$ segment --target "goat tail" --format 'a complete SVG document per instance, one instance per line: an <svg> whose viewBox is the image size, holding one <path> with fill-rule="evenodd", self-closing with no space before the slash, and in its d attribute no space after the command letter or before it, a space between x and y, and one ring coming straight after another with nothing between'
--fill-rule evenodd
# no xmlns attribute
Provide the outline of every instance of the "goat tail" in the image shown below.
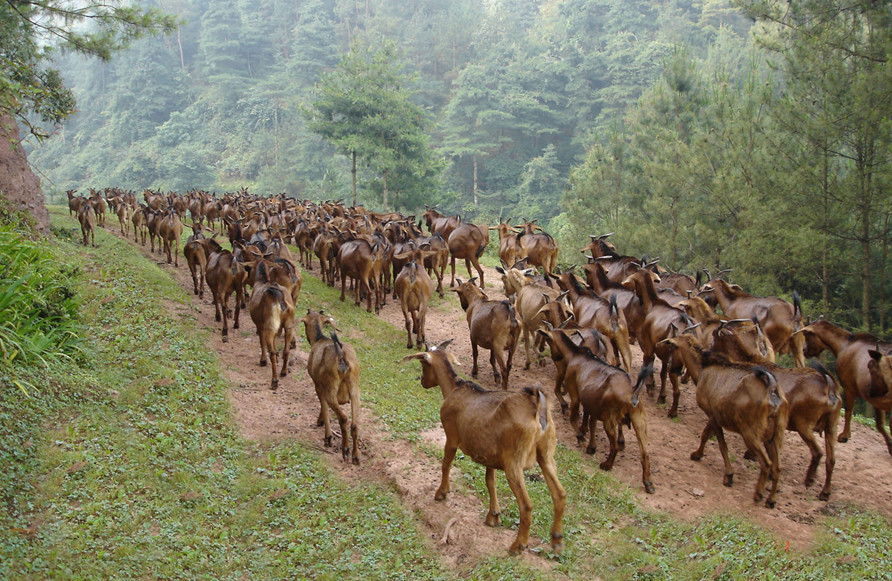
<svg viewBox="0 0 892 581"><path fill-rule="evenodd" d="M831 373L817 360L813 360L809 363L809 367L821 373L824 378L827 388L826 393L827 401L831 406L835 406L839 399L839 396L837 392L837 385Z"/></svg>
<svg viewBox="0 0 892 581"><path fill-rule="evenodd" d="M486 246L486 243L482 243L479 247L476 252L475 257L479 259L480 257L483 253Z"/></svg>
<svg viewBox="0 0 892 581"><path fill-rule="evenodd" d="M335 331L332 329L331 337L332 343L335 350L335 354L337 361L338 369L341 374L345 374L349 366L344 352L343 345L337 336Z"/></svg>
<svg viewBox="0 0 892 581"><path fill-rule="evenodd" d="M617 331L618 327L619 311L617 303L617 299L616 292L610 295L609 303L610 321L611 328L614 333Z"/></svg>
<svg viewBox="0 0 892 581"><path fill-rule="evenodd" d="M287 310L287 302L286 304L284 293L281 287L277 285L271 285L264 291L272 297L276 299L281 310L283 311Z"/></svg>
<svg viewBox="0 0 892 581"><path fill-rule="evenodd" d="M632 407L637 407L640 400L640 392L647 379L652 376L654 370L652 364L643 366L638 375L636 384L633 390L633 394L631 400Z"/></svg>
<svg viewBox="0 0 892 581"><path fill-rule="evenodd" d="M538 395L537 415L539 422L541 433L544 434L548 427L549 420L547 398L545 394L541 389L537 389Z"/></svg>

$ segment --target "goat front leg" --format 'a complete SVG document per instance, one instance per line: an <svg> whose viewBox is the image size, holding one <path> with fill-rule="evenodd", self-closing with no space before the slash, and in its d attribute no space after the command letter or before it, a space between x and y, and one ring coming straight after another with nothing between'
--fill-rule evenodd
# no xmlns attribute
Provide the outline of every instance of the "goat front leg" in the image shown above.
<svg viewBox="0 0 892 581"><path fill-rule="evenodd" d="M477 378L478 372L478 347L476 342L472 338L472 357L473 361L471 374L473 378Z"/></svg>
<svg viewBox="0 0 892 581"><path fill-rule="evenodd" d="M496 470L490 467L486 467L485 481L487 489L489 493L490 501L490 508L485 520L485 524L491 527L495 527L501 525L501 520L500 515L501 511L497 496L496 479Z"/></svg>
<svg viewBox="0 0 892 581"><path fill-rule="evenodd" d="M445 499L450 489L449 484L449 473L458 447L452 443L447 436L447 441L444 450L444 457L442 463L442 476L440 485L435 495L435 501L441 501Z"/></svg>

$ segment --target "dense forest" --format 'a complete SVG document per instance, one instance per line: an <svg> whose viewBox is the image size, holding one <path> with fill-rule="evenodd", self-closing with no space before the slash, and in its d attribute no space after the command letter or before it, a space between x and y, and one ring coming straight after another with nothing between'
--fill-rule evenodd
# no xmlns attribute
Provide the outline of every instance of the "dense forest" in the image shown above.
<svg viewBox="0 0 892 581"><path fill-rule="evenodd" d="M501 219L535 219L560 240L564 265L584 260L577 252L591 234L614 233L612 240L623 254L659 256L664 267L691 273L702 268L733 268L731 278L756 294L802 294L807 318L822 314L851 328L888 333L892 279L888 271L892 208L890 181L892 7L886 2L680 0L659 2L619 0L418 0L411 2L340 0L283 1L160 0L156 7L181 19L173 34L140 40L108 62L60 52L55 63L76 98L78 111L63 124L43 127L55 136L30 146L29 159L41 175L48 198L60 200L66 189L113 186L134 189L231 191L243 187L260 194L285 193L299 198L352 200L351 161L356 164L357 204L414 213L429 203L469 220L492 224Z"/></svg>

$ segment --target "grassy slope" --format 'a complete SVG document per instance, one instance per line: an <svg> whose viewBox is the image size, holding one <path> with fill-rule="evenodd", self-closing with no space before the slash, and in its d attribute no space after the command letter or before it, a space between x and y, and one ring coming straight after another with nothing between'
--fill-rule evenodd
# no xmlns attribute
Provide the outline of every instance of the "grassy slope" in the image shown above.
<svg viewBox="0 0 892 581"><path fill-rule="evenodd" d="M328 471L316 452L291 441L262 446L241 440L234 427L216 357L204 347L204 331L194 329L188 316L171 318L163 301L187 304L190 297L122 240L99 232L97 250L76 246L75 222L54 211L60 246L84 275L80 289L87 343L83 361L43 372L46 390L24 403L8 377L0 377L0 438L12 437L23 443L16 473L23 486L0 517L0 578L119 578L142 577L195 578L375 577L390 578L526 578L568 575L574 578L847 578L880 578L890 572L890 523L852 508L828 519L815 549L805 554L788 553L782 541L730 515L716 515L691 526L637 508L633 495L574 451L558 447L560 477L568 493L566 550L549 574L529 568L514 558L491 558L467 572L444 571L396 493L377 486L350 487ZM398 437L415 441L417 432L438 424L439 393L422 391L413 373L394 373L395 362L404 355L403 333L359 309L340 303L332 290L308 276L298 308L322 306L333 313L363 360L363 399ZM544 483L529 483L534 505L534 534L547 539L551 502ZM459 458L465 486L485 498L481 469ZM516 507L503 479L499 479L506 524L517 519ZM440 451L418 447L434 463Z"/></svg>

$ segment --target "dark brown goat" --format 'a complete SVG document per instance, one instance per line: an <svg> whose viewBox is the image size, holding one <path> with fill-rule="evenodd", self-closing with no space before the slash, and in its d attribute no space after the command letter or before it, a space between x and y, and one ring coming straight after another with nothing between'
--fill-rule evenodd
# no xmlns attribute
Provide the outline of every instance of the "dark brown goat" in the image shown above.
<svg viewBox="0 0 892 581"><path fill-rule="evenodd" d="M511 265L515 263L519 258L522 258L522 250L518 244L517 231L508 223L509 219L504 222L500 222L497 226L489 227L489 230L494 230L498 232L499 240L499 255L500 259L504 264Z"/></svg>
<svg viewBox="0 0 892 581"><path fill-rule="evenodd" d="M433 207L426 206L426 211L421 215L426 224L430 235L439 234L444 240L448 240L450 235L462 222L460 216L446 216L440 213Z"/></svg>
<svg viewBox="0 0 892 581"><path fill-rule="evenodd" d="M458 378L452 367L456 358L444 349L445 343L431 350L406 357L403 361L418 359L422 366L421 384L425 389L441 386L443 397L440 415L446 437L441 482L435 494L435 501L445 500L450 489L449 476L452 463L458 449L486 468L485 482L490 495L490 506L485 521L488 526L498 526L501 512L496 490L495 470L503 470L518 503L520 518L517 535L509 550L510 554L520 554L528 546L533 506L525 485L523 472L538 462L553 500L554 515L551 531L551 545L555 554L563 550L562 519L566 503L566 493L558 480L554 456L556 445L556 431L545 394L541 389L528 387L520 391L488 391L475 383Z"/></svg>
<svg viewBox="0 0 892 581"><path fill-rule="evenodd" d="M680 356L697 386L697 404L707 415L707 423L701 436L700 447L690 455L692 460L699 461L703 456L706 443L713 434L716 438L725 464L724 486L733 485L733 472L724 435L726 429L740 434L748 450L755 454L760 470L754 494L754 502L760 502L767 482L772 487L766 500L766 507L774 508L781 467L780 455L787 423L789 405L773 374L763 367L736 363L701 349L692 335L682 335L661 342Z"/></svg>
<svg viewBox="0 0 892 581"><path fill-rule="evenodd" d="M367 311L372 312L374 298L374 312L379 312L383 299L383 288L379 281L375 281L376 263L383 256L384 248L380 243L371 241L365 238L359 238L342 243L338 253L338 260L341 276L341 301L345 300L346 283L349 277L355 280L355 305L360 306L361 296L365 293L367 304Z"/></svg>
<svg viewBox="0 0 892 581"><path fill-rule="evenodd" d="M479 263L479 259L489 241L489 233L486 226L478 226L473 224L463 223L454 229L447 239L447 245L451 257L450 261L451 267L451 277L450 288L455 285L455 259L464 259L469 276L472 276L471 269L472 263L478 274L481 288L485 288L484 275L483 270Z"/></svg>
<svg viewBox="0 0 892 581"><path fill-rule="evenodd" d="M239 317L241 306L244 301L244 286L247 281L248 273L243 265L236 260L230 251L222 249L218 243L212 239L205 239L205 248L209 255L206 274L206 281L212 293L215 310L215 321L223 321L222 338L223 342L228 342L228 325L229 309L228 305L230 296L235 292L235 313L233 319L233 328L239 329Z"/></svg>
<svg viewBox="0 0 892 581"><path fill-rule="evenodd" d="M540 329L536 332L546 341L550 349L550 356L555 366L556 370L554 393L560 404L562 412L565 416L570 407L563 397L565 392L564 381L568 363L573 351L561 349L562 342L557 340L557 335L562 335L570 341L574 341L574 337L578 337L580 341L579 346L587 348L597 357L608 360L609 344L595 328L582 329L575 325L571 328L563 328L554 326L549 322L545 322L544 329Z"/></svg>
<svg viewBox="0 0 892 581"><path fill-rule="evenodd" d="M670 419L678 416L678 402L680 397L679 376L682 367L681 362L673 358L672 352L660 345L661 341L693 325L691 320L684 311L668 304L658 296L651 271L641 269L624 281L624 285L635 290L646 313L637 334L639 343L643 353L643 365L652 365L656 356L662 361L660 376L660 390L658 398L659 403L665 402L666 377L668 376L673 392L673 401L668 413Z"/></svg>
<svg viewBox="0 0 892 581"><path fill-rule="evenodd" d="M458 294L462 308L466 313L472 347L473 361L472 376L476 379L478 371L478 346L490 350L490 360L496 385L500 383L503 389L507 389L509 375L520 329L514 308L509 301L490 300L486 294L470 280L464 283L459 279L459 287L452 290Z"/></svg>
<svg viewBox="0 0 892 581"><path fill-rule="evenodd" d="M892 439L885 426L885 414L892 410L892 394L872 389L870 365L877 360L871 353L871 349L884 356L892 354L892 344L878 341L875 337L867 334L853 334L842 328L826 321L821 320L804 327L798 334L802 335L804 346L803 357L817 357L824 350L830 350L836 357L836 372L842 387L845 410L845 420L843 429L838 438L838 442L847 442L851 435L850 424L856 398L862 398L874 407L876 427L885 440L889 453L892 454Z"/></svg>
<svg viewBox="0 0 892 581"><path fill-rule="evenodd" d="M359 465L360 461L358 442L358 419L360 404L359 386L360 372L358 359L352 346L341 342L333 330L330 338L323 333L323 324L329 324L334 328L334 321L320 311L314 312L308 310L308 314L299 320L305 325L306 337L311 346L307 361L307 371L313 381L320 404L320 415L318 425L324 426L326 448L333 444L333 435L329 422L329 409L337 416L341 432L341 450L344 461L351 457L353 464ZM348 445L347 415L340 406L347 403L351 405L350 432L352 440L352 452Z"/></svg>
<svg viewBox="0 0 892 581"><path fill-rule="evenodd" d="M252 320L256 327L261 350L260 365L266 367L268 355L272 374L271 389L276 390L278 386L277 367L278 350L276 348L276 340L279 334L284 334L284 343L282 351L282 365L279 375L284 378L287 374L290 346L294 339L294 304L292 300L290 290L270 281L267 275L267 268L265 262L259 262L255 268L256 278L248 308Z"/></svg>

